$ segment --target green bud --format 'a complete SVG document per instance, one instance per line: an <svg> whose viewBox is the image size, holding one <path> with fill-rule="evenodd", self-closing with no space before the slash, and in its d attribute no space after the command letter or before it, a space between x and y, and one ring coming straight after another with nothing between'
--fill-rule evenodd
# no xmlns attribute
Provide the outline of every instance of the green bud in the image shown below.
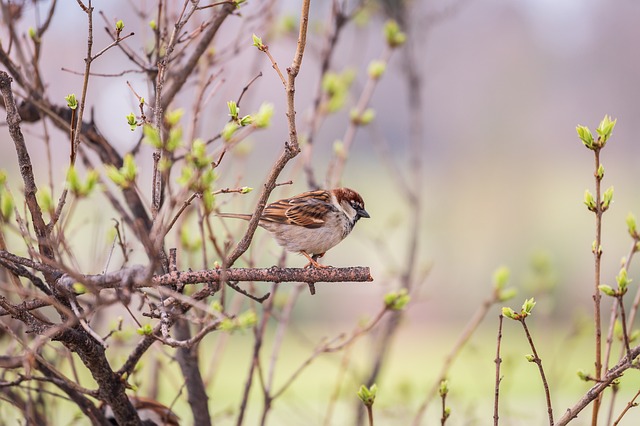
<svg viewBox="0 0 640 426"><path fill-rule="evenodd" d="M83 186L82 191L82 195L86 197L86 196L90 195L93 190L98 182L99 180L99 173L95 170L90 170L87 174L86 180L84 185Z"/></svg>
<svg viewBox="0 0 640 426"><path fill-rule="evenodd" d="M535 358L536 359L534 355L532 354L527 354L526 356L525 354L525 359L529 362L535 362Z"/></svg>
<svg viewBox="0 0 640 426"><path fill-rule="evenodd" d="M442 380L440 383L439 390L439 394L441 397L447 395L449 391L448 385L448 381L446 380Z"/></svg>
<svg viewBox="0 0 640 426"><path fill-rule="evenodd" d="M14 209L14 202L13 197L10 192L6 191L1 194L0 199L0 213L2 217L3 221L7 222L11 217L13 213Z"/></svg>
<svg viewBox="0 0 640 426"><path fill-rule="evenodd" d="M378 385L374 384L369 388L362 384L357 394L358 396L365 406L370 407L374 404L377 392L377 386Z"/></svg>
<svg viewBox="0 0 640 426"><path fill-rule="evenodd" d="M619 272L618 276L616 278L619 290L624 294L626 292L628 285L632 280L628 278L627 272L626 268L623 267Z"/></svg>
<svg viewBox="0 0 640 426"><path fill-rule="evenodd" d="M219 300L215 300L211 303L210 307L213 311L220 312L224 311L223 310L223 307L220 301Z"/></svg>
<svg viewBox="0 0 640 426"><path fill-rule="evenodd" d="M70 94L65 97L65 98L68 107L73 110L77 109L78 105L77 99L75 94Z"/></svg>
<svg viewBox="0 0 640 426"><path fill-rule="evenodd" d="M534 298L529 298L531 299L526 299L522 306L522 312L528 315L530 315L532 311L532 310L536 304Z"/></svg>
<svg viewBox="0 0 640 426"><path fill-rule="evenodd" d="M231 139L233 135L239 127L239 126L236 122L232 121L227 123L226 124L221 133L222 138L225 142L229 142Z"/></svg>
<svg viewBox="0 0 640 426"><path fill-rule="evenodd" d="M2 186L6 183L7 179L7 174L5 170L1 169L0 170L0 186Z"/></svg>
<svg viewBox="0 0 640 426"><path fill-rule="evenodd" d="M597 170L596 175L599 180L602 180L604 176L604 166L601 164L600 164Z"/></svg>
<svg viewBox="0 0 640 426"><path fill-rule="evenodd" d="M370 123L375 117L375 112L373 109L369 108L364 111L360 113L357 108L353 108L350 112L350 118L352 123L356 125L366 125Z"/></svg>
<svg viewBox="0 0 640 426"><path fill-rule="evenodd" d="M38 41L37 36L37 32L35 28L33 27L29 27L28 30L28 34L31 39L36 42Z"/></svg>
<svg viewBox="0 0 640 426"><path fill-rule="evenodd" d="M607 210L609 207L613 197L614 189L612 185L611 187L610 187L604 192L602 202L602 206L603 210Z"/></svg>
<svg viewBox="0 0 640 426"><path fill-rule="evenodd" d="M512 308L508 307L503 307L502 310L502 315L505 317L515 320L519 320L519 315L515 313L515 312Z"/></svg>
<svg viewBox="0 0 640 426"><path fill-rule="evenodd" d="M211 158L207 155L206 150L206 143L201 139L197 139L193 141L190 152L188 156L188 161L192 164L198 169L203 169L211 165Z"/></svg>
<svg viewBox="0 0 640 426"><path fill-rule="evenodd" d="M150 22L149 20L149 27L154 31L158 30L157 29L157 24L155 20L151 20Z"/></svg>
<svg viewBox="0 0 640 426"><path fill-rule="evenodd" d="M395 311L399 311L404 309L410 300L410 297L406 289L402 289L397 292L391 292L387 293L384 297L384 302L386 309Z"/></svg>
<svg viewBox="0 0 640 426"><path fill-rule="evenodd" d="M234 120L237 120L239 113L239 109L235 101L228 101L227 103L229 112L229 116Z"/></svg>
<svg viewBox="0 0 640 426"><path fill-rule="evenodd" d="M251 310L248 310L241 314L237 318L238 325L241 329L245 329L252 328L257 322L257 316L255 312Z"/></svg>
<svg viewBox="0 0 640 426"><path fill-rule="evenodd" d="M36 195L38 203L42 210L49 213L53 212L53 202L52 195L48 186L42 186L38 191Z"/></svg>
<svg viewBox="0 0 640 426"><path fill-rule="evenodd" d="M588 208L590 211L594 211L594 213L596 209L596 205L595 200L593 196L590 192L589 190L585 190L584 197L584 203Z"/></svg>
<svg viewBox="0 0 640 426"><path fill-rule="evenodd" d="M150 145L156 149L162 149L162 143L160 135L158 129L148 123L143 126L144 142ZM135 119L135 115L133 118Z"/></svg>
<svg viewBox="0 0 640 426"><path fill-rule="evenodd" d="M126 180L121 173L119 169L112 165L105 165L105 172L108 178L114 182L118 186L125 189L129 187L129 185Z"/></svg>
<svg viewBox="0 0 640 426"><path fill-rule="evenodd" d="M379 79L384 73L386 69L386 63L383 61L377 60L371 61L368 67L368 74L370 78L375 79Z"/></svg>
<svg viewBox="0 0 640 426"><path fill-rule="evenodd" d="M515 288L510 288L503 290L499 291L498 298L500 302L504 302L509 300L513 298L517 295L517 289Z"/></svg>
<svg viewBox="0 0 640 426"><path fill-rule="evenodd" d="M183 116L185 112L183 108L178 108L178 109L170 111L165 114L165 121L168 125L170 127L177 125Z"/></svg>
<svg viewBox="0 0 640 426"><path fill-rule="evenodd" d="M129 153L124 156L124 163L121 172L124 178L129 182L134 182L136 178L137 174L137 169L134 158L132 154Z"/></svg>
<svg viewBox="0 0 640 426"><path fill-rule="evenodd" d="M260 107L257 113L253 114L253 125L259 128L265 128L270 125L270 121L274 113L274 105L270 103L263 103Z"/></svg>
<svg viewBox="0 0 640 426"><path fill-rule="evenodd" d="M71 166L68 171L67 176L67 180L69 189L74 195L78 196L81 190L81 185L80 180L75 167Z"/></svg>
<svg viewBox="0 0 640 426"><path fill-rule="evenodd" d="M250 115L245 115L245 116L239 119L239 125L243 127L251 124L254 122L254 118Z"/></svg>
<svg viewBox="0 0 640 426"><path fill-rule="evenodd" d="M598 286L598 289L605 294L612 297L616 297L616 292L611 286L604 284L602 284Z"/></svg>
<svg viewBox="0 0 640 426"><path fill-rule="evenodd" d="M182 140L183 132L181 126L175 126L170 129L167 142L166 143L166 151L173 152L182 145Z"/></svg>
<svg viewBox="0 0 640 426"><path fill-rule="evenodd" d="M236 324L234 322L231 318L223 318L220 323L219 328L222 331L228 332L232 332L236 330L237 328Z"/></svg>
<svg viewBox="0 0 640 426"><path fill-rule="evenodd" d="M578 370L577 373L577 374L580 379L581 380L587 382L585 381L590 381L590 377L587 373L582 370Z"/></svg>
<svg viewBox="0 0 640 426"><path fill-rule="evenodd" d="M579 137L582 141L585 146L590 149L594 149L595 147L593 136L587 126L578 125L576 128Z"/></svg>
<svg viewBox="0 0 640 426"><path fill-rule="evenodd" d="M343 142L340 140L336 140L333 145L333 151L336 156L343 159L347 157L347 155Z"/></svg>
<svg viewBox="0 0 640 426"><path fill-rule="evenodd" d="M392 48L398 47L405 43L406 39L406 34L401 31L399 26L397 22L393 20L390 20L385 23L384 29L384 33L387 44Z"/></svg>
<svg viewBox="0 0 640 426"><path fill-rule="evenodd" d="M369 124L374 120L375 116L375 110L371 108L368 108L361 114L360 119L360 123L361 125L365 125Z"/></svg>
<svg viewBox="0 0 640 426"><path fill-rule="evenodd" d="M606 115L603 119L596 130L600 138L600 146L604 146L611 135L617 121L617 119L612 121L610 116Z"/></svg>
<svg viewBox="0 0 640 426"><path fill-rule="evenodd" d="M76 295L85 294L87 290L86 291L86 286L81 283L77 282L72 285L73 292L74 291Z"/></svg>
<svg viewBox="0 0 640 426"><path fill-rule="evenodd" d="M499 290L503 289L506 285L509 278L510 272L508 268L503 265L494 271L493 278L493 285L494 289Z"/></svg>
<svg viewBox="0 0 640 426"><path fill-rule="evenodd" d="M253 45L261 51L265 51L266 50L266 46L263 44L262 39L255 34L252 35Z"/></svg>
<svg viewBox="0 0 640 426"><path fill-rule="evenodd" d="M210 191L207 191L202 194L202 199L203 205L205 209L205 213L207 214L211 213L214 209L215 205L215 197L214 193Z"/></svg>
<svg viewBox="0 0 640 426"><path fill-rule="evenodd" d="M118 20L115 27L117 32L119 33L123 30L125 26L123 21L122 20Z"/></svg>
<svg viewBox="0 0 640 426"><path fill-rule="evenodd" d="M150 324L146 324L136 330L138 334L147 336L152 334L153 332L153 328Z"/></svg>
<svg viewBox="0 0 640 426"><path fill-rule="evenodd" d="M133 131L137 128L137 121L136 117L134 113L131 113L126 116L127 122L130 127L130 130Z"/></svg>
<svg viewBox="0 0 640 426"><path fill-rule="evenodd" d="M241 194L246 194L252 192L254 188L249 187L245 186L241 188Z"/></svg>
<svg viewBox="0 0 640 426"><path fill-rule="evenodd" d="M637 233L637 224L635 216L631 213L628 213L627 217L626 218L626 222L629 234L634 238L637 238L638 234Z"/></svg>

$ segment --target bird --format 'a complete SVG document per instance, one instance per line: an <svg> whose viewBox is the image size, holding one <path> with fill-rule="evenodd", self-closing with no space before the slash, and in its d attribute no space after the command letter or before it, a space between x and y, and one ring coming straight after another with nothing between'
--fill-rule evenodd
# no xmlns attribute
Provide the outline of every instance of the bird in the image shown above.
<svg viewBox="0 0 640 426"><path fill-rule="evenodd" d="M136 396L129 396L129 399L137 412L143 425L168 426L180 426L179 417L168 407L155 400L148 398ZM105 404L104 410L105 416L108 422L117 426L117 423L111 407Z"/></svg>
<svg viewBox="0 0 640 426"><path fill-rule="evenodd" d="M362 198L357 192L349 188L336 188L328 190L316 190L302 193L292 197L279 200L267 205L264 209L259 221L259 225L271 233L279 245L289 252L298 252L307 258L309 262L305 267L325 268L329 266L317 263L318 259L348 236L360 218L370 218ZM252 218L251 214L218 213L218 217L243 219L248 221Z"/></svg>

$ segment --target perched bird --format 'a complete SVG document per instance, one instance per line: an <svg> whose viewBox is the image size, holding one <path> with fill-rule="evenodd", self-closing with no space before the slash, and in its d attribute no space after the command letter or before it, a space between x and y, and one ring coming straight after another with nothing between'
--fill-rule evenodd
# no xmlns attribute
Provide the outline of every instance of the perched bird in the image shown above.
<svg viewBox="0 0 640 426"><path fill-rule="evenodd" d="M143 425L152 426L150 425L161 426L180 426L179 417L171 411L171 409L164 405L152 399L134 396L129 396L130 401L136 410L141 420ZM117 423L112 410L107 404L104 409L105 416L111 424L117 425Z"/></svg>
<svg viewBox="0 0 640 426"><path fill-rule="evenodd" d="M363 198L355 191L348 188L338 188L330 190L319 190L307 192L288 198L277 201L266 206L259 221L260 226L272 233L279 245L291 252L299 252L310 261L305 267L313 266L319 268L328 267L318 263L317 259L322 256L330 249L342 241L351 231L359 219L371 217L365 209ZM219 217L237 218L247 220L251 220L252 214L238 214L220 213Z"/></svg>

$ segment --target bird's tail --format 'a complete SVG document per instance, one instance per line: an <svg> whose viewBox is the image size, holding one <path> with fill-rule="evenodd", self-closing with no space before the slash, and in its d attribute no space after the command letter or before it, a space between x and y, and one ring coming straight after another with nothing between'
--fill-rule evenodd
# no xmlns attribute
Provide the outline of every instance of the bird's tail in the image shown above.
<svg viewBox="0 0 640 426"><path fill-rule="evenodd" d="M253 215L249 214L229 213L219 213L215 216L226 218L232 218L241 219L249 221Z"/></svg>

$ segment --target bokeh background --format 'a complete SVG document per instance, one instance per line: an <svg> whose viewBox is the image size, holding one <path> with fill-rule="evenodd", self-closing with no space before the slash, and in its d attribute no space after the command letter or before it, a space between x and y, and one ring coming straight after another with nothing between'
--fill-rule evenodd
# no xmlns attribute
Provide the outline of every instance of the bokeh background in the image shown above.
<svg viewBox="0 0 640 426"><path fill-rule="evenodd" d="M630 1L472 0L466 1L413 1L412 36L422 74L425 132L422 149L423 180L412 183L423 197L417 267L427 275L423 283L415 283L412 301L383 372L379 408L386 411L385 424L402 424L403 411L415 408L436 375L443 358L477 307L490 295L492 271L503 264L511 269L511 284L520 291L511 305L518 308L524 298L535 296L539 302L530 324L557 393L554 406L558 415L588 388L576 379L575 370L592 368L591 352L594 218L582 203L584 189L593 190L593 155L580 142L574 129L579 123L594 129L606 113L619 121L601 159L605 167L604 187L615 186L614 203L603 219L603 282L612 284L631 243L624 220L629 211L640 215L638 126L640 114L639 2ZM356 322L379 309L383 294L396 288L406 257L411 213L373 141L382 137L391 147L392 160L406 170L409 138L407 92L400 56L397 51L370 104L376 111L375 124L358 130L342 183L360 191L372 218L360 222L351 236L324 258L334 266L370 265L375 281L371 284L318 284L317 296L303 295L294 312L295 333L288 339L295 360L319 338L352 329ZM287 137L284 96L281 85L268 60L251 46L251 33L259 31L282 68L290 63L295 47L295 35L287 31L287 22L298 20L299 1L281 1L273 9L272 26L255 28L240 19L228 19L215 41L216 52L229 55L221 70L223 84L207 105L198 136L206 139L218 133L228 119L226 106L259 71L263 73L243 99L243 112L255 111L265 100L276 105L272 127L251 137L220 170L219 187L243 185L259 188ZM490 424L498 305L466 348L451 373L453 424ZM336 141L344 137L349 109L361 92L368 63L379 56L384 44L381 14L373 11L365 25L349 25L340 37L332 66L336 71L352 68L357 74L346 109L329 117L316 137L314 169L323 178ZM61 103L68 93L80 93L82 77L61 69L82 71L86 44L86 18L74 2L62 2L43 49L44 78L49 84L47 95ZM545 412L539 377L522 356L530 352L518 326L505 324L504 402L506 424L544 424ZM138 74L110 78L92 77L88 97L97 126L124 153L137 143L141 131L131 132L124 117L138 107L125 81L130 81L141 96L151 97ZM76 215L74 243L87 248L88 256L80 261L85 273L100 273L108 255L112 212L98 193ZM298 125L304 130L320 67L318 61L323 28L329 16L330 2L312 2L309 42L297 86ZM146 25L133 26L135 7L148 8L153 2L95 1L93 5L110 19L122 19L135 36L127 44L141 48L152 39ZM46 182L48 166L41 140L42 126L24 126L39 179ZM6 131L0 133L0 167L10 172L10 185L21 186L12 144ZM53 174L61 188L68 155L67 136L54 130ZM273 199L308 190L299 165L294 159L281 178L295 183L275 190ZM264 231L258 231L255 242L259 267L275 264L281 252ZM113 73L128 68L126 58L116 48L95 63L94 72ZM226 361L231 407L235 389L245 382L233 375L235 360L242 370L248 364L248 353ZM292 415L314 417L324 406L297 395ZM143 192L150 187L151 150L147 148L137 159L144 166L139 182ZM224 206L229 211L251 211L258 194L234 198ZM372 345L359 347L363 364L354 367L354 376L367 370ZM194 86L188 87L174 106L189 105ZM323 384L322 364L305 380ZM99 23L95 46L105 46L109 41ZM249 336L237 336L238 354L249 348ZM289 256L287 264L301 266L305 259ZM24 19L25 34L35 10L30 9ZM430 17L445 12L445 17L434 24ZM341 358L336 356L327 360L334 368ZM622 390L635 393L637 381ZM631 266L630 277L637 276L637 266ZM305 390L321 397L322 389ZM250 1L245 8L247 15L255 5ZM201 267L195 255L193 269ZM605 313L611 302L604 300Z"/></svg>

